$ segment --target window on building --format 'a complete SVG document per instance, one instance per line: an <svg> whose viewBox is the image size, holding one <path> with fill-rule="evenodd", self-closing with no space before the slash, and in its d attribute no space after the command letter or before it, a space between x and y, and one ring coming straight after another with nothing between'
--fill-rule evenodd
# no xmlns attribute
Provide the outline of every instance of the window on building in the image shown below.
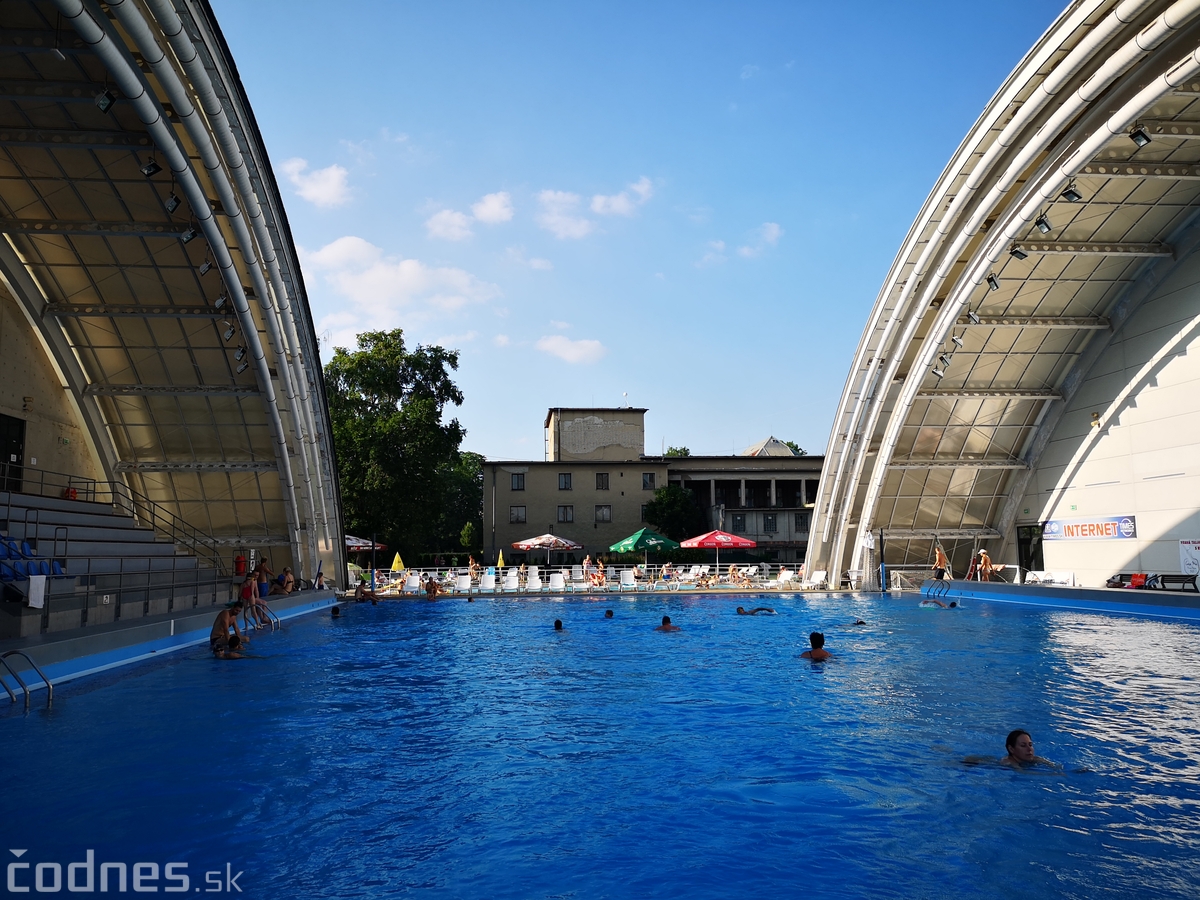
<svg viewBox="0 0 1200 900"><path fill-rule="evenodd" d="M605 472L606 473L596 473L596 490L601 491L605 491L609 490L609 473Z"/></svg>
<svg viewBox="0 0 1200 900"><path fill-rule="evenodd" d="M525 473L513 473L511 476L511 491L525 491Z"/></svg>
<svg viewBox="0 0 1200 900"><path fill-rule="evenodd" d="M595 505L595 523L608 523L612 521L612 509L611 505Z"/></svg>
<svg viewBox="0 0 1200 900"><path fill-rule="evenodd" d="M558 484L559 490L572 490L572 473L560 473L558 476Z"/></svg>
<svg viewBox="0 0 1200 900"><path fill-rule="evenodd" d="M746 533L746 514L732 514L732 520L731 529L733 533Z"/></svg>
<svg viewBox="0 0 1200 900"><path fill-rule="evenodd" d="M810 511L795 512L795 531L798 533L807 533L810 529L812 515Z"/></svg>
<svg viewBox="0 0 1200 900"><path fill-rule="evenodd" d="M642 480L643 490L655 490L655 473L651 472L646 473L642 473Z"/></svg>
<svg viewBox="0 0 1200 900"><path fill-rule="evenodd" d="M561 505L557 507L557 521L560 523L570 523L574 521L573 506L569 505Z"/></svg>
<svg viewBox="0 0 1200 900"><path fill-rule="evenodd" d="M642 504L640 508L640 522L645 523L647 520L646 516L647 506L646 504Z"/></svg>
<svg viewBox="0 0 1200 900"><path fill-rule="evenodd" d="M775 533L778 531L777 522L777 514L763 514L763 533Z"/></svg>
<svg viewBox="0 0 1200 900"><path fill-rule="evenodd" d="M522 524L526 523L526 506L510 506L510 523L515 524Z"/></svg>

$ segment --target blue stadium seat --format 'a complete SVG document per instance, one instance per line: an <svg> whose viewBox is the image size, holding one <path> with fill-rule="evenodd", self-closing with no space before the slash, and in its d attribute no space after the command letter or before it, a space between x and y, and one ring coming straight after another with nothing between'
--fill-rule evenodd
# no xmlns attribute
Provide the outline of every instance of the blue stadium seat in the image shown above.
<svg viewBox="0 0 1200 900"><path fill-rule="evenodd" d="M62 564L57 560L52 560L52 577L66 577L66 573Z"/></svg>
<svg viewBox="0 0 1200 900"><path fill-rule="evenodd" d="M8 541L0 540L0 560L6 560L10 558L10 551L7 542Z"/></svg>
<svg viewBox="0 0 1200 900"><path fill-rule="evenodd" d="M28 577L28 563L24 560L15 560L11 565L17 581L25 581Z"/></svg>
<svg viewBox="0 0 1200 900"><path fill-rule="evenodd" d="M38 569L38 574L49 576L51 573L51 565L49 560L45 559L38 559L36 562Z"/></svg>
<svg viewBox="0 0 1200 900"><path fill-rule="evenodd" d="M8 563L0 562L0 582L11 582L15 580L15 574L12 568Z"/></svg>
<svg viewBox="0 0 1200 900"><path fill-rule="evenodd" d="M31 559L35 557L36 553L26 541L22 541L20 545L20 554L26 559Z"/></svg>

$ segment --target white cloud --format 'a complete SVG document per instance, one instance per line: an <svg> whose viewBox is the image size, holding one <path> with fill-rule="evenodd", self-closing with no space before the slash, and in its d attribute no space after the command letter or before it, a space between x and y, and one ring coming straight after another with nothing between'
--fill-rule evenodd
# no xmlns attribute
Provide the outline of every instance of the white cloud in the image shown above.
<svg viewBox="0 0 1200 900"><path fill-rule="evenodd" d="M635 183L628 185L627 189L615 195L595 195L591 202L591 211L603 215L620 215L629 216L633 214L637 208L649 200L653 194L653 185L649 178L643 176Z"/></svg>
<svg viewBox="0 0 1200 900"><path fill-rule="evenodd" d="M345 236L314 252L300 252L306 277L311 281L319 279L342 300L336 311L324 317L318 325L319 330L330 332L333 346L353 346L356 333L369 329L387 329L435 318L444 319L447 314L471 305L487 303L502 294L498 286L483 281L459 268L430 266L418 260L387 255L382 249L359 237Z"/></svg>
<svg viewBox="0 0 1200 900"><path fill-rule="evenodd" d="M551 320L550 325L558 330L567 330L571 327L570 323L564 321L558 320Z"/></svg>
<svg viewBox="0 0 1200 900"><path fill-rule="evenodd" d="M450 209L443 209L426 220L425 225L428 235L432 238L454 241L460 241L473 236L470 227L472 220L470 216Z"/></svg>
<svg viewBox="0 0 1200 900"><path fill-rule="evenodd" d="M577 194L562 191L544 190L537 195L541 210L536 219L537 223L560 239L581 239L592 231L594 226L592 222L575 214L581 199Z"/></svg>
<svg viewBox="0 0 1200 900"><path fill-rule="evenodd" d="M726 261L725 251L726 247L725 242L720 240L709 241L705 255L695 264L701 267L720 264Z"/></svg>
<svg viewBox="0 0 1200 900"><path fill-rule="evenodd" d="M338 165L334 164L322 169L307 171L308 162L301 158L293 158L285 161L281 168L300 196L320 207L329 207L341 205L349 201L348 170Z"/></svg>
<svg viewBox="0 0 1200 900"><path fill-rule="evenodd" d="M759 66L750 64L747 64L742 67L740 77L744 80L754 77L760 70Z"/></svg>
<svg viewBox="0 0 1200 900"><path fill-rule="evenodd" d="M492 339L493 344L498 347L504 347L510 345L510 340L508 336L504 334L496 334Z"/></svg>
<svg viewBox="0 0 1200 900"><path fill-rule="evenodd" d="M472 330L462 334L451 334L442 336L434 339L433 343L440 346L450 349L455 349L458 345L471 342L478 336L478 331Z"/></svg>
<svg viewBox="0 0 1200 900"><path fill-rule="evenodd" d="M775 246L783 234L783 230L779 224L771 222L766 222L756 232L759 241L755 244L739 247L737 253L744 258L750 258L758 256L769 246Z"/></svg>
<svg viewBox="0 0 1200 900"><path fill-rule="evenodd" d="M607 354L607 350L600 341L588 339L572 340L563 335L547 335L539 339L536 344L537 349L573 364L589 364L597 362Z"/></svg>
<svg viewBox="0 0 1200 900"><path fill-rule="evenodd" d="M510 260L520 265L528 267L535 270L550 271L554 269L553 263L549 260L542 258L526 258L524 254L524 248L515 246L507 248L506 252Z"/></svg>
<svg viewBox="0 0 1200 900"><path fill-rule="evenodd" d="M513 208L510 195L503 191L485 195L471 207L473 215L477 221L487 224L497 224L509 221L513 218Z"/></svg>

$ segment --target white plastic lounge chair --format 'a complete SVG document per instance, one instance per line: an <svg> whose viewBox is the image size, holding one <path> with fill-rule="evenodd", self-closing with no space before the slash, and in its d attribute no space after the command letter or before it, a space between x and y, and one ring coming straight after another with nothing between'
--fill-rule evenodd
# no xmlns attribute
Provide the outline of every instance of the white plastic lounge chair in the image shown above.
<svg viewBox="0 0 1200 900"><path fill-rule="evenodd" d="M515 569L504 576L501 587L502 592L509 593L514 593L519 592L520 588L519 581L519 574Z"/></svg>
<svg viewBox="0 0 1200 900"><path fill-rule="evenodd" d="M759 565L752 565L742 572L744 578L751 582L755 582L758 577Z"/></svg>
<svg viewBox="0 0 1200 900"><path fill-rule="evenodd" d="M531 571L526 580L526 592L539 592L543 590L543 584L540 578L535 571L532 571L533 567L531 567Z"/></svg>
<svg viewBox="0 0 1200 900"><path fill-rule="evenodd" d="M551 593L560 593L565 592L565 580L562 572L556 572L549 575L549 583L548 588Z"/></svg>
<svg viewBox="0 0 1200 900"><path fill-rule="evenodd" d="M782 568L779 573L776 579L767 582L767 586L772 589L782 589L786 587L790 587L795 574L792 570L786 568Z"/></svg>
<svg viewBox="0 0 1200 900"><path fill-rule="evenodd" d="M576 565L572 567L570 581L567 588L573 591L587 590L587 582L583 573L583 569L581 565Z"/></svg>
<svg viewBox="0 0 1200 900"><path fill-rule="evenodd" d="M805 578L798 587L802 590L815 590L825 586L827 579L827 570L817 570L812 573L811 577Z"/></svg>
<svg viewBox="0 0 1200 900"><path fill-rule="evenodd" d="M638 588L635 574L633 569L624 569L620 571L619 589L623 591L628 590L636 591Z"/></svg>
<svg viewBox="0 0 1200 900"><path fill-rule="evenodd" d="M471 583L470 574L465 575L460 575L456 576L454 588L454 593L460 593L469 594L471 590Z"/></svg>
<svg viewBox="0 0 1200 900"><path fill-rule="evenodd" d="M403 593L419 593L420 589L420 580L418 575L410 574L405 581L403 588Z"/></svg>
<svg viewBox="0 0 1200 900"><path fill-rule="evenodd" d="M481 576L480 584L478 590L481 593L496 593L496 577L494 573L486 573Z"/></svg>
<svg viewBox="0 0 1200 900"><path fill-rule="evenodd" d="M676 580L680 582L695 582L700 576L701 566L697 565L692 565L687 573L681 573L677 575Z"/></svg>

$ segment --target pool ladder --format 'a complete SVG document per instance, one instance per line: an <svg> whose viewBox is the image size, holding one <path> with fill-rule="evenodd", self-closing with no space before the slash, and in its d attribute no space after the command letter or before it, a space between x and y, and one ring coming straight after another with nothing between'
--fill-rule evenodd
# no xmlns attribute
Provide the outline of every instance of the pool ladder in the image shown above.
<svg viewBox="0 0 1200 900"><path fill-rule="evenodd" d="M26 710L30 705L31 693L29 687L9 661L8 657L16 655L24 659L46 685L48 692L48 707L52 706L53 700L53 684L28 654L21 650L10 650L0 655L0 663L14 679L23 691ZM8 694L11 702L16 702L16 695L4 680L0 677L0 683Z"/></svg>
<svg viewBox="0 0 1200 900"><path fill-rule="evenodd" d="M279 630L282 628L281 618L271 609L264 604L258 604L257 608L265 610L269 618L272 631ZM243 620L248 630L251 626L258 630L263 627L259 623L250 621L248 610L243 613Z"/></svg>

